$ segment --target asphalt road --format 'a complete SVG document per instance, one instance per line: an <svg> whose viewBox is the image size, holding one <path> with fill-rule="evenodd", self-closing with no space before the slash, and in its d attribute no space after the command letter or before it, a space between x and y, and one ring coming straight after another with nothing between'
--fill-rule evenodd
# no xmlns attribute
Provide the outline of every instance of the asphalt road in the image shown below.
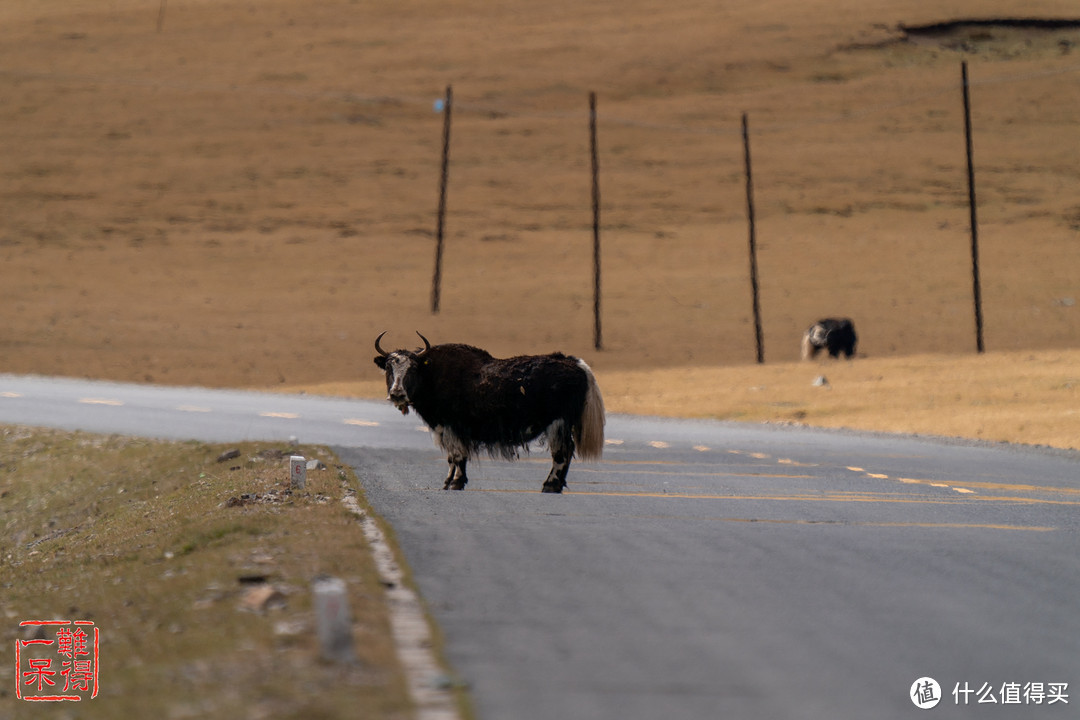
<svg viewBox="0 0 1080 720"><path fill-rule="evenodd" d="M516 463L485 461L470 467L470 489L460 493L439 491L447 466L413 416L403 417L388 405L305 397L0 377L0 421L164 437L212 440L286 439L329 444L356 469L371 503L391 523L423 595L447 640L447 655L483 720L547 718L900 718L920 715L909 694L917 678L932 677L941 685L934 717L1075 718L1080 690L1080 512L1080 459L1074 454L790 428L610 417L605 462L571 467L568 492L558 497L538 492L549 465L541 451Z"/></svg>

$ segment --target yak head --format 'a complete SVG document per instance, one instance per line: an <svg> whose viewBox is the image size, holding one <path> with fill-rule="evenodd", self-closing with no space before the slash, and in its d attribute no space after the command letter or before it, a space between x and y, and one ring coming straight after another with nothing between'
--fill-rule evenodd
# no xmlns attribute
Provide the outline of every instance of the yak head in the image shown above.
<svg viewBox="0 0 1080 720"><path fill-rule="evenodd" d="M380 345L380 341L387 332L383 332L375 339L375 348L379 355L373 359L375 364L385 372L388 396L386 398L406 416L414 398L414 394L420 382L420 367L424 362L423 357L431 348L429 341L417 331L417 335L422 339L426 347L414 351L402 350L387 352Z"/></svg>

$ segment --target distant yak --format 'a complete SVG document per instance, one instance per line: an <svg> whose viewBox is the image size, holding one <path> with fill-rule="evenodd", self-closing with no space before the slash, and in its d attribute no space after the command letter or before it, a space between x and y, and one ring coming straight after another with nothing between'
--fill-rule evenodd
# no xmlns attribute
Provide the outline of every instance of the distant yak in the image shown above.
<svg viewBox="0 0 1080 720"><path fill-rule="evenodd" d="M857 340L856 334L852 320L845 318L825 318L812 325L805 331L802 341L802 356L804 360L816 357L821 350L826 349L831 357L836 358L842 353L849 359L854 356Z"/></svg>
<svg viewBox="0 0 1080 720"><path fill-rule="evenodd" d="M534 440L542 436L551 452L553 464L541 490L546 493L560 493L566 485L566 476L574 454L585 460L600 459L604 447L605 406L594 375L584 360L559 353L498 359L482 349L462 344L441 344L433 346L420 334L424 349L385 351L380 344L385 332L376 337L374 363L385 372L389 400L405 415L413 408L433 432L436 443L446 451L450 468L443 489L463 490L467 482L466 463L478 451L512 460Z"/></svg>

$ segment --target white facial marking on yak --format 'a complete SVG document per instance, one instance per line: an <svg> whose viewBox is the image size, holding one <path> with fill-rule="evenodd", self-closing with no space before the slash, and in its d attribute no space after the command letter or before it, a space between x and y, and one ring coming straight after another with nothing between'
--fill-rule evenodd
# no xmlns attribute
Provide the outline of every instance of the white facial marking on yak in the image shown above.
<svg viewBox="0 0 1080 720"><path fill-rule="evenodd" d="M407 356L396 352L390 354L387 359L387 380L388 390L387 399L405 415L409 413L410 400L405 385L405 378L414 361Z"/></svg>

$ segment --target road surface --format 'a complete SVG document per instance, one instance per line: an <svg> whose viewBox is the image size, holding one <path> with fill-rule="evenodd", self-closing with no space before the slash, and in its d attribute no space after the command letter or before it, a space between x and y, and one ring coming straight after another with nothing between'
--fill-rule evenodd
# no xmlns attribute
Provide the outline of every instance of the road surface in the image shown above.
<svg viewBox="0 0 1080 720"><path fill-rule="evenodd" d="M919 716L920 677L937 681L935 717L1074 718L1080 690L1080 462L1076 454L915 438L611 416L604 462L571 466L568 492L558 497L538 492L548 465L542 450L514 464L489 460L470 467L470 488L460 493L440 491L446 465L413 415L402 417L390 405L310 397L77 382L0 376L0 421L152 436L222 441L298 437L304 442L329 444L356 469L371 503L392 525L424 598L446 638L448 657L483 720L547 718L895 718Z"/></svg>

